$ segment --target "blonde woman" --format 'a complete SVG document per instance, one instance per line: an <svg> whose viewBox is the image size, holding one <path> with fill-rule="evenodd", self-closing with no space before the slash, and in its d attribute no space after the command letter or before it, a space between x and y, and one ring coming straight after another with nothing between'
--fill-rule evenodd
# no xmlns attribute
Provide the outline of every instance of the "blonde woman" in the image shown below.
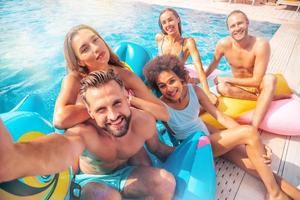
<svg viewBox="0 0 300 200"><path fill-rule="evenodd" d="M91 72L99 70L106 71L110 69L123 81L126 89L134 94L136 97L132 103L146 100L149 106L149 109L157 109L160 114L153 117L163 120L168 118L167 110L155 96L149 91L140 78L130 71L126 69L125 65L120 61L116 54L114 54L110 48L100 35L92 28L86 25L78 25L71 29L65 38L64 47L64 53L67 64L68 74L64 77L59 95L56 102L54 114L54 126L63 129L71 128L88 120L91 121L85 106L81 101L79 97L80 80ZM134 106L138 107L138 103Z"/></svg>

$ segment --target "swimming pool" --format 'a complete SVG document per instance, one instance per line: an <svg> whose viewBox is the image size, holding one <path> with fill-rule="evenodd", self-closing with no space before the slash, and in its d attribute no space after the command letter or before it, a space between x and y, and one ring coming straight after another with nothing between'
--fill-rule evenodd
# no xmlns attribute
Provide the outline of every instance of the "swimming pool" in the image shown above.
<svg viewBox="0 0 300 200"><path fill-rule="evenodd" d="M95 0L77 1L62 0L54 1L31 1L21 0L19 1L1 1L0 8L0 25L1 29L0 40L0 113L8 111L13 107L27 94L37 94L41 95L45 103L46 109L50 114L46 118L51 119L55 101L59 91L62 78L66 73L63 52L63 43L64 37L68 30L75 25L84 23L92 26L99 32L112 47L122 40L128 40L136 42L142 45L151 52L154 57L157 53L157 49L154 41L155 34L159 31L158 22L159 12L165 7L154 5L150 5L138 2L112 1L107 0L99 1ZM218 40L228 34L225 24L225 20L226 16L207 13L189 9L176 8L182 18L183 36L191 36L195 38L201 55L202 61L204 65L208 65L212 57L215 45ZM270 39L275 32L279 27L279 25L270 23L251 21L250 33ZM224 70L228 69L227 63L223 60L219 68Z"/></svg>

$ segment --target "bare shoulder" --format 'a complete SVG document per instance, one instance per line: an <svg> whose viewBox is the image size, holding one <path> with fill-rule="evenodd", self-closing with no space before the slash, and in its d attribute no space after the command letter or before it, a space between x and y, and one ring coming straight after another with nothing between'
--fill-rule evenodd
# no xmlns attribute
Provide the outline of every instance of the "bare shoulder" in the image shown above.
<svg viewBox="0 0 300 200"><path fill-rule="evenodd" d="M141 124L145 123L145 124L145 125L153 123L155 123L155 118L149 113L143 110L142 110L135 108L131 108L133 114L135 118L133 119L137 120L138 125L139 124L141 123ZM145 122L150 122L148 123Z"/></svg>
<svg viewBox="0 0 300 200"><path fill-rule="evenodd" d="M133 72L128 70L124 68L121 68L118 67L114 68L114 70L117 75L124 83L126 88L129 89L135 88L137 83L139 83L138 76L133 73Z"/></svg>
<svg viewBox="0 0 300 200"><path fill-rule="evenodd" d="M134 108L131 108L132 114L132 122L134 126L134 130L138 131L135 133L140 134L142 134L147 139L152 137L155 132L156 124L155 118L152 115L145 111Z"/></svg>
<svg viewBox="0 0 300 200"><path fill-rule="evenodd" d="M198 97L204 95L205 95L205 94L202 89L203 88L198 87L200 86L194 85L193 86L195 92Z"/></svg>
<svg viewBox="0 0 300 200"><path fill-rule="evenodd" d="M160 43L162 40L164 36L163 33L157 33L155 37L155 39L156 43Z"/></svg>
<svg viewBox="0 0 300 200"><path fill-rule="evenodd" d="M186 37L188 38L184 38L184 45L187 45L188 47L192 46L196 46L196 42L194 38L192 37Z"/></svg>
<svg viewBox="0 0 300 200"><path fill-rule="evenodd" d="M216 53L223 54L228 50L232 48L232 41L230 37L226 37L224 38L223 38L220 40L218 42L215 49Z"/></svg>
<svg viewBox="0 0 300 200"><path fill-rule="evenodd" d="M76 73L72 73L72 72L68 74L63 78L63 84L71 84L80 85L80 81L82 78L78 75Z"/></svg>
<svg viewBox="0 0 300 200"><path fill-rule="evenodd" d="M119 78L123 81L126 82L134 80L136 77L136 75L131 71L127 69L118 67L116 67L115 66L114 71Z"/></svg>
<svg viewBox="0 0 300 200"><path fill-rule="evenodd" d="M133 74L131 71L125 68L119 67L114 67L113 69L116 75L118 75L120 79L121 78L125 77L128 78L126 77L131 77Z"/></svg>
<svg viewBox="0 0 300 200"><path fill-rule="evenodd" d="M220 39L217 44L217 47L222 48L227 48L232 46L232 39L230 37L226 37L221 39Z"/></svg>
<svg viewBox="0 0 300 200"><path fill-rule="evenodd" d="M269 41L267 39L260 37L256 37L255 42L255 49L260 50L262 49L260 48L266 49L264 48L269 47Z"/></svg>

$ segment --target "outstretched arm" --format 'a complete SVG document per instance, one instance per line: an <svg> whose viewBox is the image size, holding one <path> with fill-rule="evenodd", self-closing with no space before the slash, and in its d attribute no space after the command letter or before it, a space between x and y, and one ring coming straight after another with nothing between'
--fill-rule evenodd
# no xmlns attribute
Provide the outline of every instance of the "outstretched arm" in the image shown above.
<svg viewBox="0 0 300 200"><path fill-rule="evenodd" d="M67 136L59 134L53 134L33 140L33 141L18 143L14 144L8 131L1 120L0 121L0 182L9 181L20 177L52 174L67 169L80 154L84 148L84 144L79 136Z"/></svg>

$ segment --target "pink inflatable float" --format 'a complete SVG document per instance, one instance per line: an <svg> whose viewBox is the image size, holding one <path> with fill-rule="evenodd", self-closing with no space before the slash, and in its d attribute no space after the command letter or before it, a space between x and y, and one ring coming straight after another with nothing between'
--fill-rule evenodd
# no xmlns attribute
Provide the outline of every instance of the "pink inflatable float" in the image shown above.
<svg viewBox="0 0 300 200"><path fill-rule="evenodd" d="M266 131L282 135L292 135L290 136L300 135L300 98L294 94L291 99L287 99L272 101L267 113L259 127L260 128ZM253 113L253 109L236 119L239 123L246 124L250 124L252 119Z"/></svg>
<svg viewBox="0 0 300 200"><path fill-rule="evenodd" d="M272 133L283 135L300 136L300 99L297 95L293 94L292 97L293 98L274 101L272 101L270 106L264 119L260 125L259 128ZM219 102L218 109L230 116L236 119L239 123L244 124L251 124L253 113L256 105L255 101L235 99L224 97L219 97ZM291 94L292 92L282 74L274 74L277 78L277 83L276 94ZM216 70L208 77L208 81L210 88L210 90L215 93L216 91L215 87L212 80L217 76L230 76L230 71L225 72L220 70ZM224 128L216 121L213 117L206 113L201 115L201 117L204 122L213 126L220 129ZM189 73L192 78L196 75L195 70L192 65L186 66Z"/></svg>

